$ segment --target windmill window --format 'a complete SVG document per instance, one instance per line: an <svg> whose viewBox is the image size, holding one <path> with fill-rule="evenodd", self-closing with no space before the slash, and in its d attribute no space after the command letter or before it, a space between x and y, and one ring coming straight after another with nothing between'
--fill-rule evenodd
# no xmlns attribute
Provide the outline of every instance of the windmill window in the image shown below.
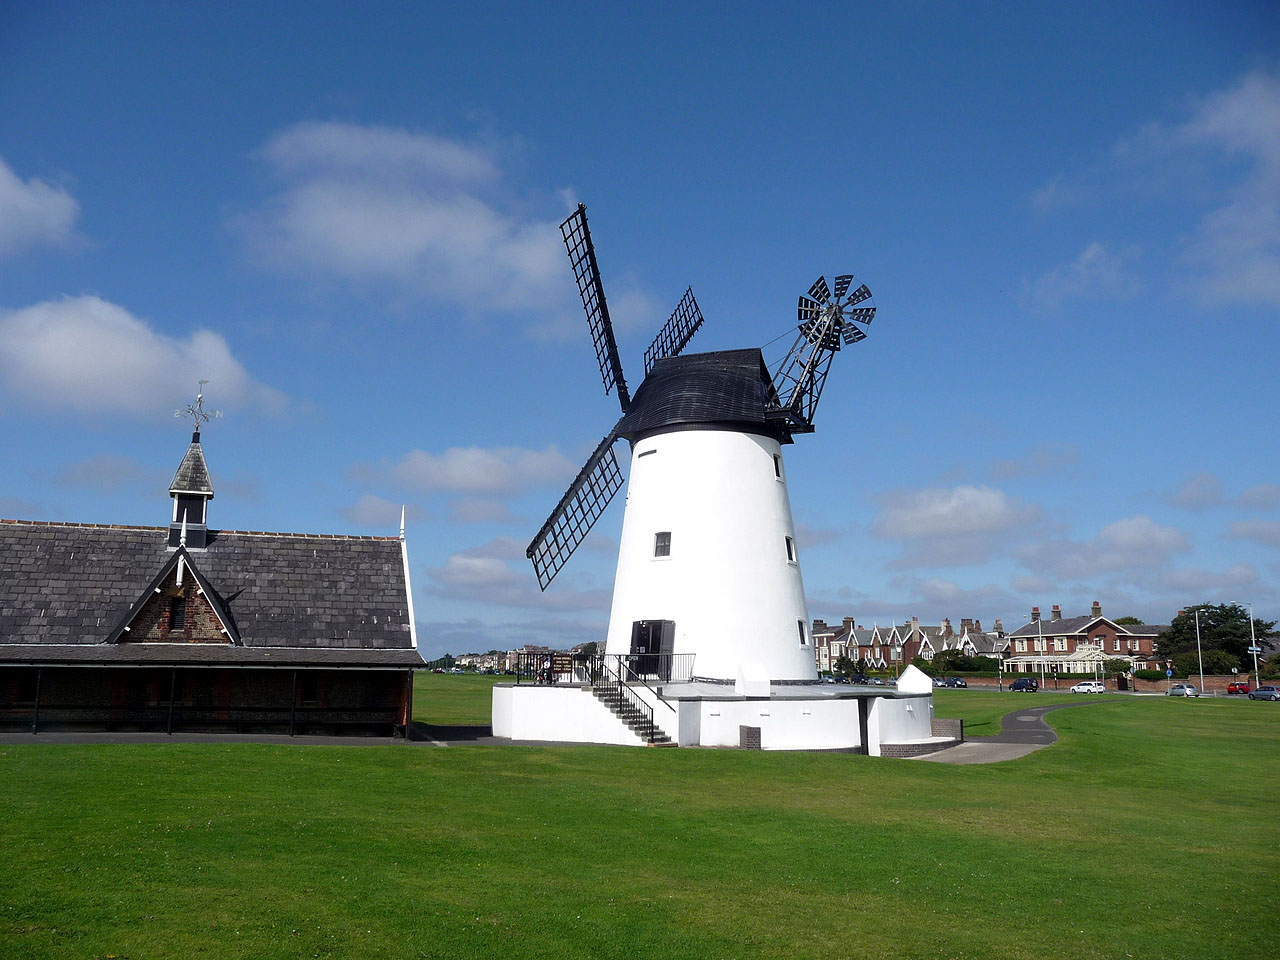
<svg viewBox="0 0 1280 960"><path fill-rule="evenodd" d="M795 563L797 559L794 541L792 537L788 536L783 539L785 539L786 553L788 562Z"/></svg>
<svg viewBox="0 0 1280 960"><path fill-rule="evenodd" d="M799 641L801 646L807 646L807 637L805 623L803 620L797 620L798 631L799 635Z"/></svg>
<svg viewBox="0 0 1280 960"><path fill-rule="evenodd" d="M781 456L776 454L772 457L775 476L779 481L784 480L782 465L782 460Z"/></svg>
<svg viewBox="0 0 1280 960"><path fill-rule="evenodd" d="M169 627L170 631L184 631L186 628L186 597L177 596L170 598L170 610Z"/></svg>
<svg viewBox="0 0 1280 960"><path fill-rule="evenodd" d="M659 532L655 534L654 557L669 557L671 550L671 534L668 530L664 532Z"/></svg>

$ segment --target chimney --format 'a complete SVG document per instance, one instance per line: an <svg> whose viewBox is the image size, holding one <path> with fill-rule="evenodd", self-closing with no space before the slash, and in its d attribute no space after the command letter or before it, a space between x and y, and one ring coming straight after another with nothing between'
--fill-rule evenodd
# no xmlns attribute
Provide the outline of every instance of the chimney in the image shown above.
<svg viewBox="0 0 1280 960"><path fill-rule="evenodd" d="M973 621L969 618L962 618L960 622L961 626L961 633L963 636L964 633L973 629Z"/></svg>
<svg viewBox="0 0 1280 960"><path fill-rule="evenodd" d="M1031 612L1030 618L1032 622L1040 621L1040 610L1038 606L1033 606Z"/></svg>
<svg viewBox="0 0 1280 960"><path fill-rule="evenodd" d="M1053 604L1051 610L1051 621L1057 621L1062 619L1060 604Z"/></svg>
<svg viewBox="0 0 1280 960"><path fill-rule="evenodd" d="M948 636L953 635L953 632L949 618L943 618L941 626L943 635Z"/></svg>
<svg viewBox="0 0 1280 960"><path fill-rule="evenodd" d="M998 637L1002 637L1004 633L1002 622L1001 618L996 618L994 622L994 629Z"/></svg>
<svg viewBox="0 0 1280 960"><path fill-rule="evenodd" d="M1091 616L1096 618L1102 616L1102 609L1100 603L1095 600L1092 605Z"/></svg>
<svg viewBox="0 0 1280 960"><path fill-rule="evenodd" d="M855 620L851 617L846 617L842 619L843 628L847 631L855 629Z"/></svg>
<svg viewBox="0 0 1280 960"><path fill-rule="evenodd" d="M812 624L812 634L826 633L828 626L824 620L819 619L815 619Z"/></svg>
<svg viewBox="0 0 1280 960"><path fill-rule="evenodd" d="M913 616L910 621L911 627L910 638L917 638L920 634L919 621L917 616Z"/></svg>
<svg viewBox="0 0 1280 960"><path fill-rule="evenodd" d="M973 627L976 632L982 632L982 628L980 620L975 618L973 622Z"/></svg>
<svg viewBox="0 0 1280 960"><path fill-rule="evenodd" d="M1177 617L1180 618L1184 616L1185 614L1185 610L1183 609L1179 609L1177 613Z"/></svg>

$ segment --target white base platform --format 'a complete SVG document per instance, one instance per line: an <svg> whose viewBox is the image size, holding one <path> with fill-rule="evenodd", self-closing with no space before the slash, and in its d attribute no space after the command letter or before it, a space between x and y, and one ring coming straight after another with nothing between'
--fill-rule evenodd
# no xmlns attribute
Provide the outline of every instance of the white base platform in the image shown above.
<svg viewBox="0 0 1280 960"><path fill-rule="evenodd" d="M830 750L863 748L872 756L881 756L881 745L932 739L932 692L911 693L878 687L846 687L774 684L768 697L753 697L736 694L732 685L689 683L660 685L656 690L638 684L631 689L654 708L654 722L680 746L735 747L742 745L742 727L759 728L761 750ZM627 727L584 686L498 684L493 689L493 734L517 740L642 745L646 742Z"/></svg>

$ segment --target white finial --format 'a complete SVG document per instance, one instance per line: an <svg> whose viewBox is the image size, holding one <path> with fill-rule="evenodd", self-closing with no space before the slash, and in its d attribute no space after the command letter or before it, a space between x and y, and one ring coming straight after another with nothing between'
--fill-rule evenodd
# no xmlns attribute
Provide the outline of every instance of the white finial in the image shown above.
<svg viewBox="0 0 1280 960"><path fill-rule="evenodd" d="M400 522L400 538L403 540L405 536L405 505L402 505L402 508Z"/></svg>
<svg viewBox="0 0 1280 960"><path fill-rule="evenodd" d="M187 521L187 512L184 508L180 533L179 549L185 549L186 543ZM177 564L175 583L177 587L183 586L183 558L179 556Z"/></svg>

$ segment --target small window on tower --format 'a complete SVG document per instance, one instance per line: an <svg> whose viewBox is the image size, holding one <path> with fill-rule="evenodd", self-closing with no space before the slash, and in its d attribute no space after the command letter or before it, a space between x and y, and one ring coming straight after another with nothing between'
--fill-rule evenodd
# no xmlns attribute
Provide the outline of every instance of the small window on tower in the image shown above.
<svg viewBox="0 0 1280 960"><path fill-rule="evenodd" d="M797 620L798 631L799 635L799 641L801 646L807 646L807 637L805 623L803 620Z"/></svg>
<svg viewBox="0 0 1280 960"><path fill-rule="evenodd" d="M780 480L783 480L782 463L782 459L780 455L773 455L773 462L775 477Z"/></svg>
<svg viewBox="0 0 1280 960"><path fill-rule="evenodd" d="M170 612L169 627L170 631L185 631L186 625L185 621L186 617L186 597L176 596L170 598Z"/></svg>
<svg viewBox="0 0 1280 960"><path fill-rule="evenodd" d="M792 537L785 537L786 553L788 562L796 563L796 553L794 541Z"/></svg>
<svg viewBox="0 0 1280 960"><path fill-rule="evenodd" d="M669 557L671 550L671 533L669 532L659 532L655 534L654 557Z"/></svg>

